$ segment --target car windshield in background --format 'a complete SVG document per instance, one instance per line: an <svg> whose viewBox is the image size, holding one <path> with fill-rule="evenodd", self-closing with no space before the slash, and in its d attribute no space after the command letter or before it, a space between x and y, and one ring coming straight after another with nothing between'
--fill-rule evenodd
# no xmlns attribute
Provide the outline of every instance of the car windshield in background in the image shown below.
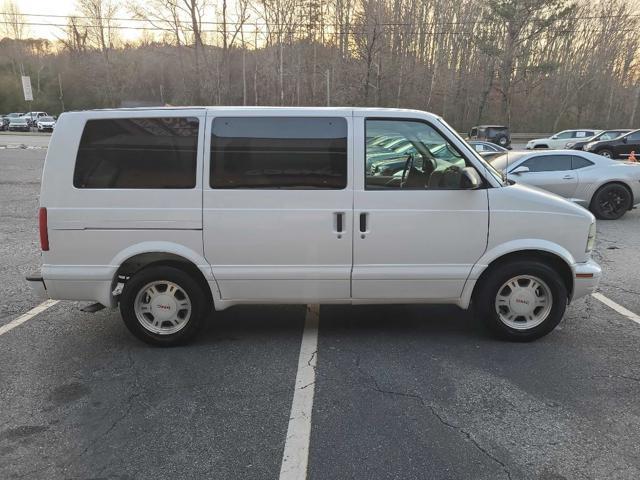
<svg viewBox="0 0 640 480"><path fill-rule="evenodd" d="M54 122L54 119L51 117L45 116L47 117L42 117L40 118L40 122Z"/></svg>

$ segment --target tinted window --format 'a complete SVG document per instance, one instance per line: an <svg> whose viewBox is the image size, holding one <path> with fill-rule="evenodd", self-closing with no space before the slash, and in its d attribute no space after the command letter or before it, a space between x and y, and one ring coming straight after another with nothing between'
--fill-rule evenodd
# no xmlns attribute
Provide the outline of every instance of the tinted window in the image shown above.
<svg viewBox="0 0 640 480"><path fill-rule="evenodd" d="M571 155L547 155L538 157L530 158L520 165L528 167L530 172L560 171L571 169Z"/></svg>
<svg viewBox="0 0 640 480"><path fill-rule="evenodd" d="M572 156L571 165L573 170L587 167L593 165L593 162L590 161L581 157L576 156Z"/></svg>
<svg viewBox="0 0 640 480"><path fill-rule="evenodd" d="M628 140L629 141L633 141L635 142L640 140L640 132L633 132L635 133L630 134L626 137Z"/></svg>
<svg viewBox="0 0 640 480"><path fill-rule="evenodd" d="M194 188L196 181L197 147L198 135L198 118L173 117L171 118L140 118L91 120L87 121L79 146L74 175L74 186L78 188L158 188Z"/></svg>
<svg viewBox="0 0 640 480"><path fill-rule="evenodd" d="M211 146L210 184L212 188L316 189L344 189L347 184L347 124L345 118L261 117L246 117L224 118L214 119Z"/></svg>
<svg viewBox="0 0 640 480"><path fill-rule="evenodd" d="M378 150L366 145L365 188L369 190L376 189L412 189L416 190L435 189L462 189L466 188L463 170L467 165L465 160L453 145L448 142L441 134L428 124L418 121L402 120L373 119L365 121L367 136L389 135L402 138L401 147L392 147Z"/></svg>

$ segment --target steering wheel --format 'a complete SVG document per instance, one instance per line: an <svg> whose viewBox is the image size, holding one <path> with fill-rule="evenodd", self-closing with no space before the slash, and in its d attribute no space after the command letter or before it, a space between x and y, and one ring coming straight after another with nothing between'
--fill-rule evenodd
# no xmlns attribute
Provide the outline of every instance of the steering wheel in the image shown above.
<svg viewBox="0 0 640 480"><path fill-rule="evenodd" d="M414 167L415 159L413 154L409 154L405 163L403 171L400 186L402 189L403 187L407 178L409 171Z"/></svg>

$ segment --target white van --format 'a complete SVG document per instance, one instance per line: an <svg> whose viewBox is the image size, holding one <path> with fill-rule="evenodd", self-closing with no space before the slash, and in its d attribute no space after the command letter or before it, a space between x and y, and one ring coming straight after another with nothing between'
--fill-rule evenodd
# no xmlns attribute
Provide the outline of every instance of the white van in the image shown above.
<svg viewBox="0 0 640 480"><path fill-rule="evenodd" d="M284 303L448 303L467 309L472 302L489 327L505 338L528 341L549 333L560 321L569 301L587 295L597 286L602 270L590 257L595 235L595 219L588 211L548 192L506 182L438 116L413 110L349 108L252 108L202 107L86 111L61 114L51 140L43 172L40 219L43 264L40 275L28 278L36 289L54 299L87 300L119 308L127 327L139 338L152 344L173 345L191 339L210 313L237 304ZM400 139L387 148L381 137Z"/></svg>

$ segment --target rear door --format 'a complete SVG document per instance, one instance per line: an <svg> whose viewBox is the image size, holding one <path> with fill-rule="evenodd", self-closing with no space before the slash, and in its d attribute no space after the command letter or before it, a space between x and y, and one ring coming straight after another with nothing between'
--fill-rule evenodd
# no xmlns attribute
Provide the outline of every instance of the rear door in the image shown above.
<svg viewBox="0 0 640 480"><path fill-rule="evenodd" d="M352 198L351 181L352 175L350 139L352 132L351 110L342 110L345 114L324 110L217 110L211 110L207 120L203 198L204 249L224 300L306 302L350 298L350 277L352 261Z"/></svg>

